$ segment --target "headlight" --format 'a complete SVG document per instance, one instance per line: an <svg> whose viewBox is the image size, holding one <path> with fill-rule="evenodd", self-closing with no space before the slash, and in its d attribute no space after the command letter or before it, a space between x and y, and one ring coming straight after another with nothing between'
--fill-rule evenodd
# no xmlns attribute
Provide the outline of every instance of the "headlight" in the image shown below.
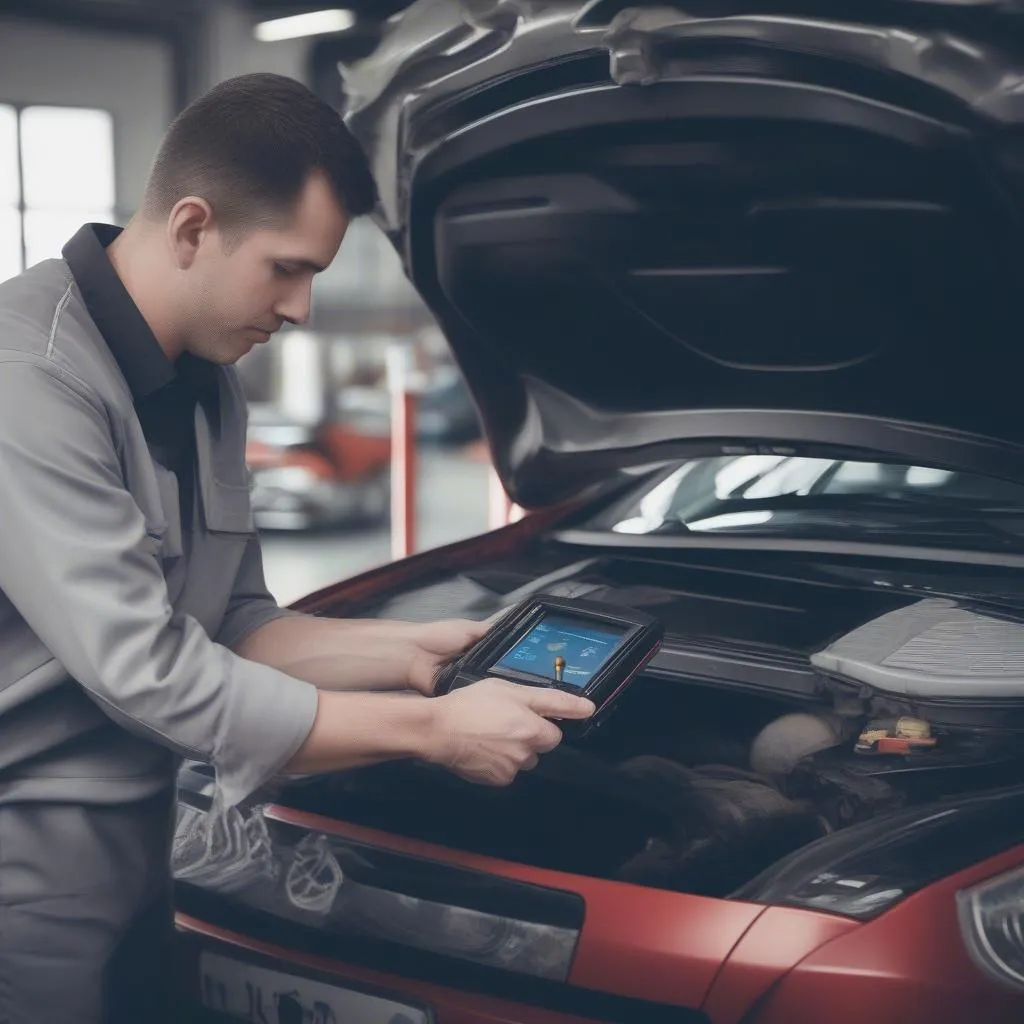
<svg viewBox="0 0 1024 1024"><path fill-rule="evenodd" d="M182 794L172 863L181 910L225 927L244 915L245 927L253 935L264 929L271 941L289 924L296 943L316 952L331 952L341 940L378 940L540 978L564 981L568 976L583 922L584 902L578 895L543 888L398 853L292 825L266 816L262 807L214 812L201 808L197 797Z"/></svg>
<svg viewBox="0 0 1024 1024"><path fill-rule="evenodd" d="M957 894L960 928L966 944L975 962L989 975L1018 989L1024 988L1024 867L986 881Z"/></svg>
<svg viewBox="0 0 1024 1024"><path fill-rule="evenodd" d="M731 896L739 899L825 911L861 920L874 918L920 889L1024 842L1024 788L1017 788L946 800L884 815L841 830L811 844L778 862Z"/></svg>

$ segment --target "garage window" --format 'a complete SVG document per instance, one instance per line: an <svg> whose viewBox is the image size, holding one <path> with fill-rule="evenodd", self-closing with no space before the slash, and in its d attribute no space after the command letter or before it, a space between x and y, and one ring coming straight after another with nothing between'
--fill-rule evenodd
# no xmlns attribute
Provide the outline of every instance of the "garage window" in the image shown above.
<svg viewBox="0 0 1024 1024"><path fill-rule="evenodd" d="M49 106L0 106L0 281L44 259L58 257L65 242L85 221L113 222L115 202L113 127L111 114L103 110Z"/></svg>
<svg viewBox="0 0 1024 1024"><path fill-rule="evenodd" d="M20 194L17 142L17 116L13 107L0 106L0 280L5 280L21 270L22 250L19 206Z"/></svg>

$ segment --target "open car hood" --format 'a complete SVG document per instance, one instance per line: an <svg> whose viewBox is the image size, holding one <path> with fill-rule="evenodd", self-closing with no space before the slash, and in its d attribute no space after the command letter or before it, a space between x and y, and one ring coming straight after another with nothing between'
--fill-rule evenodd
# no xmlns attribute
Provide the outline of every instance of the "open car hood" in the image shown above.
<svg viewBox="0 0 1024 1024"><path fill-rule="evenodd" d="M410 277L445 332L477 402L498 472L513 499L532 509L571 499L623 475L686 455L754 452L890 460L1024 479L1024 356L1021 217L1024 187L1024 5L1014 0L859 0L858 4L692 0L684 6L506 0L422 0L392 25L372 58L344 69L349 122L371 158L382 196L377 219L398 250Z"/></svg>

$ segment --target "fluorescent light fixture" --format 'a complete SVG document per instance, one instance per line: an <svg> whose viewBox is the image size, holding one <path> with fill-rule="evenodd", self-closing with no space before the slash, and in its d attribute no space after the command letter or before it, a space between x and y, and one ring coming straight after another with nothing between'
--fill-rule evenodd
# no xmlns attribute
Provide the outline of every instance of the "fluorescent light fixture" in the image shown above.
<svg viewBox="0 0 1024 1024"><path fill-rule="evenodd" d="M255 26L254 33L257 40L264 42L270 42L345 31L353 27L357 20L354 12L347 9L327 9L260 22Z"/></svg>

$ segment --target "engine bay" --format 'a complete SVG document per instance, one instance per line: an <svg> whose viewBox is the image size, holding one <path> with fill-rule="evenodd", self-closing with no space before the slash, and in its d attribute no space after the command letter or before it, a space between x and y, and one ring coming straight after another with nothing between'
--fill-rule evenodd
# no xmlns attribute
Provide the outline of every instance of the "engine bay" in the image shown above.
<svg viewBox="0 0 1024 1024"><path fill-rule="evenodd" d="M607 725L585 741L563 744L507 788L493 789L465 782L442 770L414 762L393 762L291 784L282 800L290 806L453 848L540 867L709 896L725 896L784 856L833 831L912 803L1024 779L1024 760L1009 736L940 734L937 747L900 755L856 752L862 720L819 711L788 709L774 702L647 677L636 682Z"/></svg>
<svg viewBox="0 0 1024 1024"><path fill-rule="evenodd" d="M989 688L976 700L954 693L952 674L969 687L972 667L980 665L990 682L1024 650L1024 627L1011 616L950 599L822 578L821 571L757 576L748 558L743 569L697 566L674 568L587 562L538 565L519 559L515 566L487 566L474 578L437 579L361 611L364 616L410 618L462 615L481 618L531 592L610 596L662 616L668 628L665 647L598 729L579 741L568 739L507 788L482 787L418 762L394 762L290 783L278 801L295 808L506 861L700 895L725 897L785 856L828 834L908 805L1024 781L1023 702L1006 697L1008 672L1002 671L1002 692ZM856 674L895 672L904 662L917 681L946 673L939 697L927 700L907 688L882 693ZM1004 653L990 647L997 633ZM948 662L953 642L960 661Z"/></svg>

